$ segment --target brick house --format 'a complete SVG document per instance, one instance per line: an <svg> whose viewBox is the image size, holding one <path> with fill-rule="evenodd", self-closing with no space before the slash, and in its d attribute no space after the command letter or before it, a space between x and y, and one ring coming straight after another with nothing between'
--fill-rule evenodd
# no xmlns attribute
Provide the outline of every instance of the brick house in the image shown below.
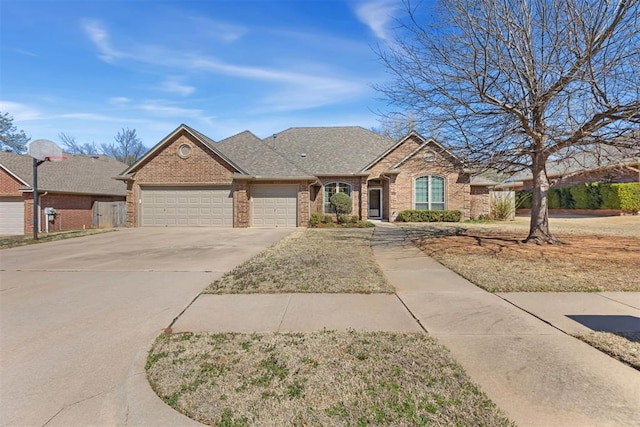
<svg viewBox="0 0 640 427"><path fill-rule="evenodd" d="M575 154L561 160L549 160L546 165L548 177L552 188L559 188L596 182L609 183L640 182L640 158L636 156L637 149L626 150L603 144ZM531 190L533 185L532 173L527 170L515 175L497 187L502 188L510 188L516 190Z"/></svg>
<svg viewBox="0 0 640 427"><path fill-rule="evenodd" d="M96 202L117 202L126 200L126 185L120 181L112 179L126 169L127 165L106 156L84 156L65 153L65 160L60 162L45 162L38 167L38 191L40 198L39 228L42 232L48 227L50 231L63 231L94 227L94 210ZM30 234L33 229L33 157L0 151L0 234ZM42 210L47 207L55 208L56 215L48 218Z"/></svg>
<svg viewBox="0 0 640 427"><path fill-rule="evenodd" d="M473 178L457 158L434 140L424 138L415 131L397 142L360 127L291 128L262 140L247 130L217 143L186 125L180 125L117 178L127 185L127 226L154 226L303 227L307 225L311 213L330 214L332 209L327 200L336 192L348 193L353 203L352 214L364 219L394 220L398 212L407 209L454 209L462 211L464 219L488 206L488 188L495 183Z"/></svg>

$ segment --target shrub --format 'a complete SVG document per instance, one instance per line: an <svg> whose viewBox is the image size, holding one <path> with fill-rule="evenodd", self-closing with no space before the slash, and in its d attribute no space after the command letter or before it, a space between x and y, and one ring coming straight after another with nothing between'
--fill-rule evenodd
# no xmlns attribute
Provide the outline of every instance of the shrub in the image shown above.
<svg viewBox="0 0 640 427"><path fill-rule="evenodd" d="M333 224L334 222L333 217L329 215L324 215L322 219L322 223L325 224Z"/></svg>
<svg viewBox="0 0 640 427"><path fill-rule="evenodd" d="M349 216L345 214L339 214L337 218L339 224L345 224L349 223Z"/></svg>
<svg viewBox="0 0 640 427"><path fill-rule="evenodd" d="M330 205L334 208L337 215L338 222L343 223L347 221L341 221L341 219L348 219L346 214L350 214L352 210L352 200L347 194L343 193L336 193L330 197Z"/></svg>
<svg viewBox="0 0 640 427"><path fill-rule="evenodd" d="M560 208L565 209L575 209L575 202L572 196L570 188L561 188L556 190L558 193L560 204Z"/></svg>
<svg viewBox="0 0 640 427"><path fill-rule="evenodd" d="M640 183L620 183L616 184L600 184L600 191L602 199L602 203L601 207L605 209L620 209L625 212L630 213L637 213L640 209Z"/></svg>
<svg viewBox="0 0 640 427"><path fill-rule="evenodd" d="M359 218L357 215L354 215L350 217L349 222L353 224L354 224L358 223L360 219Z"/></svg>
<svg viewBox="0 0 640 427"><path fill-rule="evenodd" d="M574 207L577 209L587 209L589 202L589 195L587 189L585 185L580 185L567 188L569 192L574 203Z"/></svg>
<svg viewBox="0 0 640 427"><path fill-rule="evenodd" d="M490 214L491 219L503 221L511 218L515 212L515 208L514 204L512 200L512 193L508 192L507 194L494 192L491 199Z"/></svg>
<svg viewBox="0 0 640 427"><path fill-rule="evenodd" d="M516 195L516 200L515 205L517 209L531 209L532 205L531 200L532 202L532 193L529 191L525 191L521 190L523 191L517 191L515 197Z"/></svg>
<svg viewBox="0 0 640 427"><path fill-rule="evenodd" d="M462 216L461 211L455 210L403 210L398 215L398 220L406 222L459 222Z"/></svg>
<svg viewBox="0 0 640 427"><path fill-rule="evenodd" d="M313 227L317 227L323 220L323 218L322 214L318 213L312 213L310 216L309 224Z"/></svg>

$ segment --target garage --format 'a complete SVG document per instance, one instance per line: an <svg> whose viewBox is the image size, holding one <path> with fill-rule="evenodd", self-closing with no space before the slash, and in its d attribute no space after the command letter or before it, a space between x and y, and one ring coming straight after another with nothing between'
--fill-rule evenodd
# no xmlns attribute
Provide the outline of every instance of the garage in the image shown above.
<svg viewBox="0 0 640 427"><path fill-rule="evenodd" d="M141 213L140 222L142 226L210 226L233 227L233 195L231 187L141 187Z"/></svg>
<svg viewBox="0 0 640 427"><path fill-rule="evenodd" d="M253 185L251 189L252 225L258 227L297 227L297 199L298 185Z"/></svg>
<svg viewBox="0 0 640 427"><path fill-rule="evenodd" d="M22 198L2 198L0 201L0 235L20 235L24 234L24 203Z"/></svg>

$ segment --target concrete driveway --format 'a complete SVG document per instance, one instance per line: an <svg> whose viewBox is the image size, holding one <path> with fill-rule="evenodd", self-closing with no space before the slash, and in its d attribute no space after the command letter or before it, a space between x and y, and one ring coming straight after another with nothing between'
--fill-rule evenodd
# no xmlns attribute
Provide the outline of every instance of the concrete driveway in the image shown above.
<svg viewBox="0 0 640 427"><path fill-rule="evenodd" d="M144 228L140 228L4 250L0 251L0 402L0 425L56 426L91 425L160 425L170 423L162 414L169 414L159 399L150 398L133 378L144 378L143 366L146 352L154 339L209 283L293 231L288 229ZM159 411L152 411L138 401L145 399Z"/></svg>

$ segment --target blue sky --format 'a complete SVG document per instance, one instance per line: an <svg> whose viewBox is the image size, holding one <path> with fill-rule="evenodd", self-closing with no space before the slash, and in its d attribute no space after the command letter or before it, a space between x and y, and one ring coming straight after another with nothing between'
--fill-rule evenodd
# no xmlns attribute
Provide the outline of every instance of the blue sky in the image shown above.
<svg viewBox="0 0 640 427"><path fill-rule="evenodd" d="M391 40L396 16L403 12L401 0L314 0L280 1L271 0L149 1L55 1L3 0L0 4L0 112L10 112L17 126L34 139L45 138L57 141L59 131L75 136L78 142L110 143L122 127L135 128L146 146L151 147L181 123L186 123L217 141L247 129L262 137L295 126L359 125L367 128L379 125L376 111L385 110L385 104L372 86L388 78L373 49Z"/></svg>

